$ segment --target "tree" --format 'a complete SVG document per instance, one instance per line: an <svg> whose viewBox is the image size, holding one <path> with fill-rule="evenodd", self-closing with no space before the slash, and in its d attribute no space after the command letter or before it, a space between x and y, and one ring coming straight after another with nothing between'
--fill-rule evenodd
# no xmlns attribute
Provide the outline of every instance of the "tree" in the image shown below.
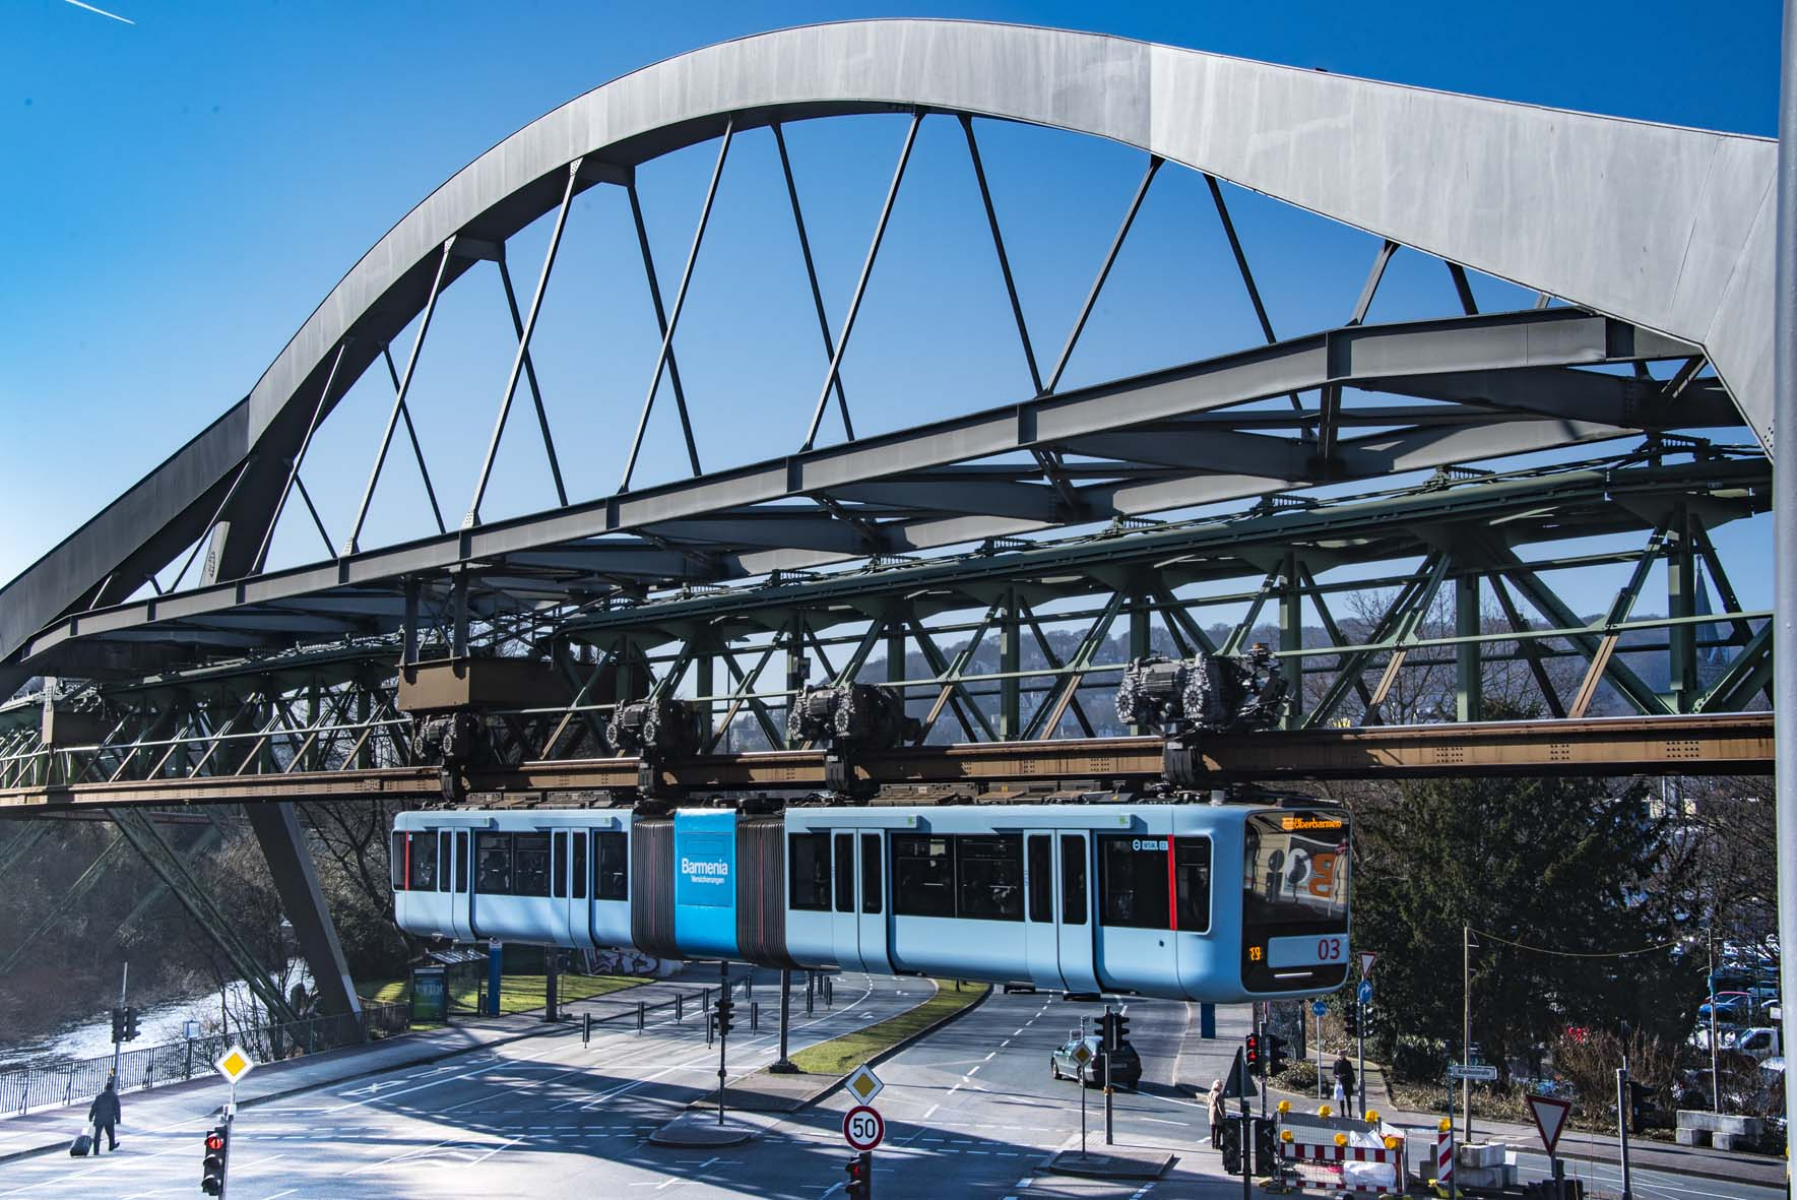
<svg viewBox="0 0 1797 1200"><path fill-rule="evenodd" d="M1650 814L1644 788L1591 779L1521 780L1469 777L1419 783L1357 805L1356 942L1381 953L1378 975L1379 1035L1388 1054L1400 1036L1427 1038L1458 1056L1462 1034L1462 929L1472 927L1473 1040L1506 1077L1513 1057L1537 1065L1569 1025L1631 1028L1676 1036L1702 981L1702 964L1668 949L1616 958L1613 952L1666 946L1676 938L1678 904L1661 871L1670 856L1669 824Z"/></svg>

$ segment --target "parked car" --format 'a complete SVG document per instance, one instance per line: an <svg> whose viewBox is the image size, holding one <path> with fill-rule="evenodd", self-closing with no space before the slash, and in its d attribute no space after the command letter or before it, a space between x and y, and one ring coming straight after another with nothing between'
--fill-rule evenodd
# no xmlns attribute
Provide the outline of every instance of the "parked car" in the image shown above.
<svg viewBox="0 0 1797 1200"><path fill-rule="evenodd" d="M1763 1026L1746 1029L1736 1037L1733 1049L1761 1062L1776 1057L1782 1062L1782 1030L1776 1027Z"/></svg>
<svg viewBox="0 0 1797 1200"><path fill-rule="evenodd" d="M1745 1019L1753 1015L1756 1000L1751 993L1743 991L1718 992L1711 1000L1705 1001L1698 1009L1699 1020L1706 1021L1710 1018L1713 1004L1717 1021L1736 1021Z"/></svg>
<svg viewBox="0 0 1797 1200"><path fill-rule="evenodd" d="M1084 1037L1075 1035L1051 1053L1051 1074L1054 1079L1076 1079L1089 1087L1102 1086L1105 1080L1105 1053L1101 1037L1088 1035ZM1132 1044L1126 1040L1120 1047L1111 1066L1112 1085L1134 1090L1139 1084L1142 1071L1141 1059ZM1083 1067L1078 1062L1076 1051L1083 1042L1090 1057Z"/></svg>

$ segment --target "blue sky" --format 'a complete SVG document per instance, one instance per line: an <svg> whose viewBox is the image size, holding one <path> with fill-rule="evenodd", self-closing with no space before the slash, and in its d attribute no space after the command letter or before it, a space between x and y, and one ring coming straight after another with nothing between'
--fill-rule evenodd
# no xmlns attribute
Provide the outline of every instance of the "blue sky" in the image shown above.
<svg viewBox="0 0 1797 1200"><path fill-rule="evenodd" d="M129 26L60 0L10 0L0 11L0 140L10 161L0 216L11 235L0 297L0 579L10 578L242 395L342 273L410 207L481 151L550 108L634 67L715 41L787 25L860 16L937 15L1074 27L1447 90L1769 136L1776 126L1777 3L1397 4L736 4L192 3L110 0ZM1023 397L1029 390L956 126L926 121L844 372L860 433ZM708 468L796 448L824 366L770 135L754 130L734 146L677 347ZM616 189L597 189L577 202L538 335L538 364L571 492L582 497L611 491L647 384L656 339L626 209ZM1071 385L1236 348L1258 338L1199 179L1167 170L1155 187L1066 381ZM1040 358L1053 359L1144 163L1138 152L1046 131L984 125L981 140ZM509 360L510 333L497 280L477 272L447 294L413 389L427 455L451 524L463 513ZM903 117L794 125L788 135L832 322L838 325L903 133ZM1239 193L1231 198L1280 333L1338 324L1359 290L1372 239ZM336 542L345 535L392 391L372 372L328 422L305 472ZM664 290L673 291L716 143L646 166L640 185ZM527 406L508 430L486 516L540 508L550 496ZM1399 254L1372 315L1375 321L1449 311L1453 297L1439 263ZM402 452L389 465L364 544L420 533L417 471ZM658 403L638 482L681 474L684 462L665 389ZM527 298L548 236L542 221L512 242L513 281ZM277 540L274 563L318 557L317 533L289 520ZM1758 522L1727 535L1737 562L1770 532ZM1524 302L1508 285L1479 282L1487 306Z"/></svg>

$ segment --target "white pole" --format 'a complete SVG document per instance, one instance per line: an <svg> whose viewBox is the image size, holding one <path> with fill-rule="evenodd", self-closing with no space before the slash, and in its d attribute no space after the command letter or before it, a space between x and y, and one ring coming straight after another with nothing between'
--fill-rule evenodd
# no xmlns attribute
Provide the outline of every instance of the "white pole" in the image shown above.
<svg viewBox="0 0 1797 1200"><path fill-rule="evenodd" d="M1777 236L1774 312L1775 328L1775 385L1772 423L1768 438L1774 462L1774 698L1776 775L1778 912L1783 1042L1790 1046L1797 1028L1789 1000L1797 994L1797 872L1797 772L1790 768L1797 756L1797 552L1797 470L1781 470L1777 439L1789 429L1797 429L1797 0L1786 0L1784 10L1776 206ZM1787 1129L1797 1128L1797 1089L1786 1088Z"/></svg>

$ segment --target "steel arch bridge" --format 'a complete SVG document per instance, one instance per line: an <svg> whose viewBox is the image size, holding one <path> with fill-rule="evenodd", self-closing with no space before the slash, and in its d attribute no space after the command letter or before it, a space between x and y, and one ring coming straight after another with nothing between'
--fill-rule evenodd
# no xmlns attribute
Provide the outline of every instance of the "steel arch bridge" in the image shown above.
<svg viewBox="0 0 1797 1200"><path fill-rule="evenodd" d="M1766 518L1771 471L1772 142L1445 94L1084 33L963 22L896 20L803 27L712 46L637 71L568 102L484 153L421 202L347 272L244 398L0 592L0 680L47 679L0 712L0 807L19 815L192 802L272 802L257 824L289 908L310 906L315 976L333 940L287 802L297 798L435 795L436 767L418 761L400 687L440 660L444 702L480 708L507 750L468 783L527 799L561 789L629 794L637 776L599 737L618 699L682 691L710 715L699 757L655 767L670 787L821 787L819 756L788 738L783 713L816 662L833 683L878 677L912 699L928 742L857 766L869 783L1006 787L1046 779L1141 780L1159 770L1152 739L1113 728L1095 705L1131 656L1240 650L1266 621L1299 694L1283 732L1209 755L1218 778L1459 770L1770 771L1771 622L1737 592L1713 531ZM977 184L974 193L1028 380L945 418L857 438L851 346L921 126L953 126ZM727 164L758 130L781 172L821 347L788 454L713 468L705 399L683 386L678 349L706 333L681 320ZM551 278L579 195L614 188L628 204L658 338L639 409L620 424L627 465L609 494L571 493L554 434L555 395L536 370ZM1238 350L1097 383L1065 385L1071 362L1156 178L1183 170L1200 178L1259 338ZM1140 173L1068 329L1031 329L980 148L982 136L1017 123L1104 139L1141 153ZM846 308L826 304L784 129L878 114L904 117L905 131ZM496 280L505 298L507 353L494 366L490 432L473 479L434 477L418 431L433 318L445 294ZM1335 328L1280 335L1231 205L1250 192L1373 236L1360 295L1344 297ZM657 275L636 175L667 155L710 145L712 168L680 275ZM307 457L357 382L386 388L381 423L338 529L326 529ZM505 438L539 441L553 507L487 520L495 460ZM1422 320L1367 319L1396 254L1439 260L1445 310ZM384 477L415 469L423 486L407 537L382 542L368 523ZM690 477L644 485L636 475L657 408L674 412ZM1596 619L1580 615L1553 582L1567 572L1622 572L1615 598ZM1513 671L1531 720L1479 724L1492 671ZM1406 708L1406 679L1447 673L1452 704ZM547 240L536 276L514 286L509 246L525 234ZM1482 311L1473 285L1484 275L1527 291L1521 307ZM278 531L319 534L317 555L278 562ZM1665 615L1635 614L1649 581L1664 576Z"/></svg>

